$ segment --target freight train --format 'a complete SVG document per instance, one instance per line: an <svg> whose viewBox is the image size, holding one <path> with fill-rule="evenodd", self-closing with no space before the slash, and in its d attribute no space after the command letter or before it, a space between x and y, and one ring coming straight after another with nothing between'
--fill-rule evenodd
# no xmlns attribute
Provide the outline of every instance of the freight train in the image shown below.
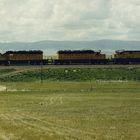
<svg viewBox="0 0 140 140"><path fill-rule="evenodd" d="M126 50L120 51L116 51L113 57L109 59L106 54L101 53L101 51L85 50L62 50L57 52L58 59L43 59L43 51L39 50L35 50L37 51L7 51L6 53L2 54L0 54L0 65L46 65L50 64L55 65L72 65L76 64L93 65L100 65L119 64L140 64L140 51L124 51Z"/></svg>

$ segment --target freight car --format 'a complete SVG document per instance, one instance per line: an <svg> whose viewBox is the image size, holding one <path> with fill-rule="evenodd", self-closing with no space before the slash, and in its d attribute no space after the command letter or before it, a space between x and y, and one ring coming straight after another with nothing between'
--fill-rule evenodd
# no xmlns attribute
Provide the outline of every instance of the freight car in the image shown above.
<svg viewBox="0 0 140 140"><path fill-rule="evenodd" d="M114 56L113 63L114 64L140 64L140 51L128 51L122 50L124 51L116 51Z"/></svg>
<svg viewBox="0 0 140 140"><path fill-rule="evenodd" d="M72 50L74 51L68 50L60 50L62 51L58 51L58 59L56 60L54 60L54 64L58 65L59 64L63 64L61 65L66 64L107 64L108 62L107 58L106 60L106 56L105 54L101 54L101 51L96 52L91 50Z"/></svg>
<svg viewBox="0 0 140 140"><path fill-rule="evenodd" d="M3 63L7 65L34 65L41 64L43 61L43 52L39 50L40 51L35 50L37 51L8 51L1 56L2 57L0 58L4 60L0 63Z"/></svg>

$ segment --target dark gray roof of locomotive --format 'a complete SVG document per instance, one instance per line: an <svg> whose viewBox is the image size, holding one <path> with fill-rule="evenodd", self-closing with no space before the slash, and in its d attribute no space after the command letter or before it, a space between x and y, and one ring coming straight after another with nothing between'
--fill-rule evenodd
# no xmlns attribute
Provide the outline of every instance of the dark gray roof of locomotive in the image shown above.
<svg viewBox="0 0 140 140"><path fill-rule="evenodd" d="M34 50L36 51L8 51L4 54L43 54L43 51L39 50Z"/></svg>
<svg viewBox="0 0 140 140"><path fill-rule="evenodd" d="M96 53L100 53L100 51L98 52L96 52L92 50L62 50L58 51L58 54L74 54L72 53L76 54L83 53L83 54L88 53L89 54L90 53L91 54Z"/></svg>
<svg viewBox="0 0 140 140"><path fill-rule="evenodd" d="M127 53L125 52L130 53L140 53L140 50L119 50L121 51L116 51L116 53Z"/></svg>

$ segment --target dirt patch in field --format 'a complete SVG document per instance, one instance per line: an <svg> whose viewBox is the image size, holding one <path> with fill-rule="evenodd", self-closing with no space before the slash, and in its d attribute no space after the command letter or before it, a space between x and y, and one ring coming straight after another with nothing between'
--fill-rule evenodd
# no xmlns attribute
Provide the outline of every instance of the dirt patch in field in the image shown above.
<svg viewBox="0 0 140 140"><path fill-rule="evenodd" d="M6 91L6 86L4 86L0 85L0 91Z"/></svg>
<svg viewBox="0 0 140 140"><path fill-rule="evenodd" d="M24 89L20 89L20 90L8 88L6 86L2 85L0 85L0 92L6 91L9 92L15 92L19 91L24 92L30 91L32 90Z"/></svg>

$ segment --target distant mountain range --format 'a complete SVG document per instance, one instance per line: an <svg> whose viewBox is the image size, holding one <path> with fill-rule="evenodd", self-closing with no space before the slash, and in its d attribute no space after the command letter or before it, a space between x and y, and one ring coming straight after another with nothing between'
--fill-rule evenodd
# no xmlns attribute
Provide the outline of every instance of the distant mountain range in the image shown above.
<svg viewBox="0 0 140 140"><path fill-rule="evenodd" d="M116 50L140 50L140 41L129 41L111 40L105 40L87 41L53 41L45 40L47 41L31 42L18 42L4 43L0 43L0 51L3 52L7 51L8 50L43 50L45 54L54 55L59 50L71 50L86 49L84 50L90 49L98 51L98 50L102 50L102 52L104 52L108 54L110 54Z"/></svg>

